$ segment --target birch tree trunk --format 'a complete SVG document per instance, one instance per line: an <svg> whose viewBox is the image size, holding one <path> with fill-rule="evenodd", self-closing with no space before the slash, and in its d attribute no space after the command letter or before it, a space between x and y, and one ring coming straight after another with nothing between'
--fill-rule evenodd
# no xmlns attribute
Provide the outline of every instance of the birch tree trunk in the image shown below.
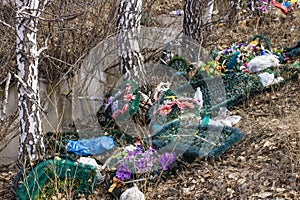
<svg viewBox="0 0 300 200"><path fill-rule="evenodd" d="M185 0L184 7L184 17L183 30L185 35L196 41L200 43L202 40L202 36L203 26L205 25L209 28L210 28L214 5L214 0L205 1L201 0ZM207 2L207 4L206 5L203 3Z"/></svg>
<svg viewBox="0 0 300 200"><path fill-rule="evenodd" d="M202 39L202 24L203 8L203 4L202 0L185 0L184 5L184 15L183 30L184 34L192 39L197 40L195 41L200 42Z"/></svg>
<svg viewBox="0 0 300 200"><path fill-rule="evenodd" d="M140 48L138 43L138 39L140 28L141 15L142 5L142 0L120 0L119 10L118 11L117 34L117 39L118 49L121 71L125 80L133 80L137 82L140 86L146 84L145 72L144 61L142 54L140 52Z"/></svg>
<svg viewBox="0 0 300 200"><path fill-rule="evenodd" d="M211 23L212 16L213 12L214 4L214 0L210 0L209 2L208 0L206 11L204 20L204 24Z"/></svg>
<svg viewBox="0 0 300 200"><path fill-rule="evenodd" d="M47 2L46 0L43 5L39 0L26 0L22 1L16 0L16 36L17 34L16 43L16 47L18 71L18 106L20 122L20 135L19 158L19 162L25 165L27 165L32 162L39 159L43 159L45 155L45 151L40 112L40 102L38 78L38 69L40 50L38 50L37 35L37 27L41 10L43 9Z"/></svg>

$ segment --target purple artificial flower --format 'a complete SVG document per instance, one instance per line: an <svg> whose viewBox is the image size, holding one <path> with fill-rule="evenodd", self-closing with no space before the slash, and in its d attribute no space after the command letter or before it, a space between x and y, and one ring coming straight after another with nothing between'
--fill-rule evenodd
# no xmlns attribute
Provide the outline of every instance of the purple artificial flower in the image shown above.
<svg viewBox="0 0 300 200"><path fill-rule="evenodd" d="M124 162L121 162L119 168L116 173L116 177L120 180L122 180L122 181L126 179L130 179L131 175L131 173L129 169L125 166Z"/></svg>
<svg viewBox="0 0 300 200"><path fill-rule="evenodd" d="M144 157L143 157L135 161L135 167L138 172L142 173L150 171L153 165L153 158L151 157L146 156Z"/></svg>
<svg viewBox="0 0 300 200"><path fill-rule="evenodd" d="M142 146L140 145L138 145L135 150L129 150L127 151L128 157L134 156L133 157L138 155L141 154L142 154Z"/></svg>
<svg viewBox="0 0 300 200"><path fill-rule="evenodd" d="M154 147L149 147L149 149L146 149L148 150L144 152L142 156L144 157L153 158L153 157L156 153L156 149L155 151Z"/></svg>
<svg viewBox="0 0 300 200"><path fill-rule="evenodd" d="M168 170L168 166L172 163L173 163L175 159L175 155L172 153L165 153L163 154L162 154L161 158L158 159L158 162L162 165L162 169L164 170Z"/></svg>
<svg viewBox="0 0 300 200"><path fill-rule="evenodd" d="M151 167L152 169L154 159L154 155L156 152L154 148L150 147L148 150L141 154L141 157L135 161L135 166L137 171L143 173L151 170Z"/></svg>
<svg viewBox="0 0 300 200"><path fill-rule="evenodd" d="M263 5L261 8L261 9L263 13L267 13L267 9L266 5Z"/></svg>

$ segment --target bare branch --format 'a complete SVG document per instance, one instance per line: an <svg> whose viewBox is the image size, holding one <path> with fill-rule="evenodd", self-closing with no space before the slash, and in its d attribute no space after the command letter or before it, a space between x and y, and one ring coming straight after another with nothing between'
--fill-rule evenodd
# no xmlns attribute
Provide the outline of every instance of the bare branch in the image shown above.
<svg viewBox="0 0 300 200"><path fill-rule="evenodd" d="M6 106L8 102L8 94L11 78L11 73L8 73L7 75L5 88L4 95L3 103L2 108L2 112L3 116L1 116L1 120L3 120L3 117L7 116L6 115Z"/></svg>
<svg viewBox="0 0 300 200"><path fill-rule="evenodd" d="M9 24L5 22L0 19L0 23L1 23L5 26L6 26L14 31L15 31L15 28Z"/></svg>

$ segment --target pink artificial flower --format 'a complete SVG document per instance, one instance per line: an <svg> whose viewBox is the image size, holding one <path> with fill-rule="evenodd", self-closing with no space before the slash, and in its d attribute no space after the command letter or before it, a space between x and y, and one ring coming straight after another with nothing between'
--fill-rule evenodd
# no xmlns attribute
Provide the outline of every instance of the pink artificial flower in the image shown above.
<svg viewBox="0 0 300 200"><path fill-rule="evenodd" d="M168 105L162 105L157 111L161 116L165 116L171 112L172 110L172 105L166 104Z"/></svg>
<svg viewBox="0 0 300 200"><path fill-rule="evenodd" d="M184 109L184 105L178 100L175 100L175 103L181 111L182 110Z"/></svg>
<svg viewBox="0 0 300 200"><path fill-rule="evenodd" d="M124 113L123 112L123 111L119 109L117 110L113 113L112 118L114 119L118 116Z"/></svg>
<svg viewBox="0 0 300 200"><path fill-rule="evenodd" d="M125 93L126 95L129 94L129 93L131 89L131 84L129 83L127 83L127 85L125 89Z"/></svg>
<svg viewBox="0 0 300 200"><path fill-rule="evenodd" d="M127 104L125 104L122 109L123 114L125 111L126 113L126 111L129 107L129 105Z"/></svg>
<svg viewBox="0 0 300 200"><path fill-rule="evenodd" d="M124 101L130 101L135 99L135 95L131 94L125 94L124 97Z"/></svg>
<svg viewBox="0 0 300 200"><path fill-rule="evenodd" d="M112 116L113 120L114 119L120 115L124 114L127 110L129 107L129 105L127 104L125 104L122 109L122 110L119 109L114 112Z"/></svg>
<svg viewBox="0 0 300 200"><path fill-rule="evenodd" d="M192 108L195 106L191 103L186 101L184 102L182 102L183 107L187 107Z"/></svg>

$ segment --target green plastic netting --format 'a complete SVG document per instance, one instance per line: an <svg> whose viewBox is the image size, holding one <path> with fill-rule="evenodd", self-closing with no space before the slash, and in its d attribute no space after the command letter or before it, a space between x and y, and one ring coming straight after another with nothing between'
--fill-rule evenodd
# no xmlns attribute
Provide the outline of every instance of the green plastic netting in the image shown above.
<svg viewBox="0 0 300 200"><path fill-rule="evenodd" d="M201 124L187 125L183 124L183 122L177 119L167 123L156 131L152 137L152 143L156 149L160 149L164 148L165 150L170 149L176 154L181 157L188 162L192 162L196 158L207 158L218 157L224 152L237 142L243 137L243 133L237 129L225 126L223 127L210 125L202 126Z"/></svg>
<svg viewBox="0 0 300 200"><path fill-rule="evenodd" d="M190 82L193 88L201 87L200 88L203 94L204 103L205 109L209 109L212 107L222 107L220 106L230 107L239 103L243 98L248 96L252 93L262 91L263 87L258 77L254 75L250 75L243 73L238 72L234 73L226 74L220 77L200 78L194 77ZM221 97L224 99L219 99Z"/></svg>
<svg viewBox="0 0 300 200"><path fill-rule="evenodd" d="M16 200L30 200L49 199L57 193L67 194L72 194L74 200L79 194L83 194L87 197L90 193L91 194L96 184L97 178L96 168L92 166L74 162L64 159L52 159L40 163L32 170L30 172L19 186L16 195Z"/></svg>
<svg viewBox="0 0 300 200"><path fill-rule="evenodd" d="M190 82L185 85L181 86L178 90L184 90L185 86L187 89L191 85L195 90L199 86L203 94L204 108L209 111L211 110L215 110L220 107L227 107L229 108L238 104L243 100L247 98L252 95L260 93L271 88L277 88L289 82L298 80L298 75L300 71L300 68L289 65L281 65L281 66L269 68L256 74L247 74L240 72L225 74L220 77L216 76L212 77L203 78L203 76L196 76L191 79ZM267 87L263 86L258 75L264 72L274 73L276 77L283 77L284 80L271 86Z"/></svg>

